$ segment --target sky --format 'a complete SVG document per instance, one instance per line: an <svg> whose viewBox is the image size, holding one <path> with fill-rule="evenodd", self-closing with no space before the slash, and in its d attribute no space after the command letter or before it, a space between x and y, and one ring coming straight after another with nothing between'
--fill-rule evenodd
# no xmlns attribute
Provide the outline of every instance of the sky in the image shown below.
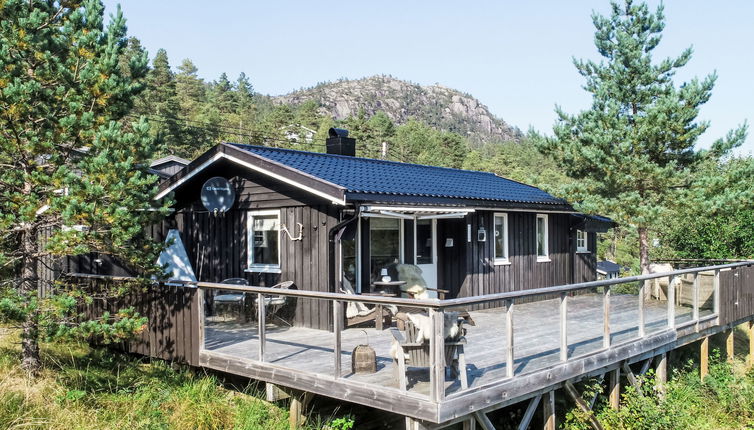
<svg viewBox="0 0 754 430"><path fill-rule="evenodd" d="M609 15L608 0L538 1L283 1L217 0L213 2L186 0L130 0L121 2L131 35L139 38L152 56L160 48L166 49L174 69L185 58L191 58L203 79L214 80L224 71L233 81L241 71L247 74L257 92L276 95L342 78L355 79L382 73L424 85L439 84L471 94L488 107L492 113L525 131L531 127L549 134L555 121L554 106L558 105L571 114L589 107L590 97L582 88L584 81L572 65L572 58L599 59L593 41L592 11ZM754 122L754 24L754 1L667 0L664 4L667 23L660 46L655 51L655 58L675 56L690 45L695 50L691 62L676 75L677 84L717 71L718 79L710 101L701 108L700 118L712 124L699 143L703 148L745 121ZM754 154L754 129L738 154ZM107 14L115 11L118 1L104 0ZM660 2L649 0L653 10Z"/></svg>

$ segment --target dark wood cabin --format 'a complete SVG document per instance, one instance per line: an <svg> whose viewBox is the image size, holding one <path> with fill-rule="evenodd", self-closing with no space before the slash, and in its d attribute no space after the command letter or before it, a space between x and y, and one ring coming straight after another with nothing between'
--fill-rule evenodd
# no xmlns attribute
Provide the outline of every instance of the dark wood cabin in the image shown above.
<svg viewBox="0 0 754 430"><path fill-rule="evenodd" d="M396 262L418 265L429 287L447 290L450 298L529 289L596 279L596 231L603 231L612 223L607 219L579 214L566 202L539 189L488 173L435 167L356 157L354 139L335 136L327 140L328 154L238 144L218 144L161 183L158 198L173 197L175 211L162 228L162 238L171 229L178 230L194 275L200 281L219 282L229 278L246 278L251 285L271 286L281 281L293 281L296 288L316 291L339 292L344 278L360 293L371 292L383 269ZM227 179L235 191L235 198L224 212L208 212L200 198L202 185L215 176ZM312 301L298 303L294 319L295 325L326 329L332 324L331 310L325 302Z"/></svg>

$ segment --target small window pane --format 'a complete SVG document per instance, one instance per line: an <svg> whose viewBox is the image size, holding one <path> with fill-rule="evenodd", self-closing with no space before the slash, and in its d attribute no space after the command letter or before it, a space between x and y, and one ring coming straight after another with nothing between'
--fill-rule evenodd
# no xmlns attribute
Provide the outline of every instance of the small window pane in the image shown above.
<svg viewBox="0 0 754 430"><path fill-rule="evenodd" d="M432 220L418 220L416 226L416 258L417 264L433 264L433 254L432 231Z"/></svg>
<svg viewBox="0 0 754 430"><path fill-rule="evenodd" d="M578 251L587 251L587 235L585 231L577 230L577 236L576 240L577 248Z"/></svg>
<svg viewBox="0 0 754 430"><path fill-rule="evenodd" d="M252 224L253 256L252 264L259 265L278 265L279 232L278 215L254 215Z"/></svg>
<svg viewBox="0 0 754 430"><path fill-rule="evenodd" d="M541 257L545 257L548 255L547 250L547 241L546 237L547 231L546 217L537 216L537 255Z"/></svg>
<svg viewBox="0 0 754 430"><path fill-rule="evenodd" d="M506 259L507 257L505 246L507 240L506 233L505 223L506 219L502 216L495 216L494 234L495 236L494 240L495 244L495 259Z"/></svg>
<svg viewBox="0 0 754 430"><path fill-rule="evenodd" d="M379 279L381 270L394 263L400 262L400 220L393 218L371 218L369 222L370 226L370 269L373 281Z"/></svg>

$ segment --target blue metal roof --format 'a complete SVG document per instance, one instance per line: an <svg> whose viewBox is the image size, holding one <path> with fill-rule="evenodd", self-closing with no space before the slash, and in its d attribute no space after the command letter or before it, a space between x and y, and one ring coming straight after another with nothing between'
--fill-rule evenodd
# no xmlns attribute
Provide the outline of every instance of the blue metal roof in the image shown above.
<svg viewBox="0 0 754 430"><path fill-rule="evenodd" d="M565 200L557 198L538 188L500 177L491 173L396 162L383 160L267 147L232 143L233 146L345 188L349 194L373 194L432 197L471 200L482 200L569 206Z"/></svg>

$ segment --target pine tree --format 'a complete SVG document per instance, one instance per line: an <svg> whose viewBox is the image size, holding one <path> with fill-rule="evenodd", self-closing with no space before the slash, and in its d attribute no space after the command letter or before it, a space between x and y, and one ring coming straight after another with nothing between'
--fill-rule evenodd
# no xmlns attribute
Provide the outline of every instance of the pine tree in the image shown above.
<svg viewBox="0 0 754 430"><path fill-rule="evenodd" d="M708 127L708 123L697 120L700 106L709 100L716 77L713 73L702 80L694 79L677 87L673 82L674 72L687 64L692 54L692 49L686 49L677 57L654 62L652 53L661 41L661 34L665 25L662 5L652 14L646 4L627 0L622 4L612 2L610 17L593 14L596 48L604 60L600 62L573 60L577 70L586 80L585 88L592 96L592 107L573 116L557 108L558 121L554 129L554 137L540 140L540 149L555 158L569 176L577 180L560 191L583 211L598 212L610 216L623 225L633 225L638 229L641 268L644 273L648 269L650 231L673 204L696 190L691 184L704 182L694 177L696 167L710 159L724 156L743 142L745 127L716 142L710 151L695 150L697 139Z"/></svg>
<svg viewBox="0 0 754 430"><path fill-rule="evenodd" d="M192 151L184 149L189 144L183 134L180 119L180 108L177 97L175 76L170 67L168 55L164 49L159 49L154 58L146 79L147 86L145 90L137 100L134 111L138 114L147 116L152 120L151 129L153 135L162 145L169 154L181 154Z"/></svg>
<svg viewBox="0 0 754 430"><path fill-rule="evenodd" d="M40 369L39 342L41 336L97 336L106 340L139 330L145 320L130 310L95 321L80 321L76 306L94 298L71 285L57 285L48 296L38 292L51 289L39 277L38 268L51 255L73 255L96 251L119 257L126 263L146 270L153 266L155 245L145 236L144 229L162 210L151 198L156 190L155 178L146 171L155 150L147 122L142 120L125 127L119 121L131 110L134 96L144 88L141 82L146 72L147 57L132 49L133 56L123 61L126 50L126 22L119 9L105 28L103 21L104 6L97 0L72 1L6 0L0 9L0 166L0 238L13 246L1 248L0 263L12 276L0 282L0 318L17 322L22 327L22 367L32 376ZM42 244L39 238L50 231L53 236Z"/></svg>

